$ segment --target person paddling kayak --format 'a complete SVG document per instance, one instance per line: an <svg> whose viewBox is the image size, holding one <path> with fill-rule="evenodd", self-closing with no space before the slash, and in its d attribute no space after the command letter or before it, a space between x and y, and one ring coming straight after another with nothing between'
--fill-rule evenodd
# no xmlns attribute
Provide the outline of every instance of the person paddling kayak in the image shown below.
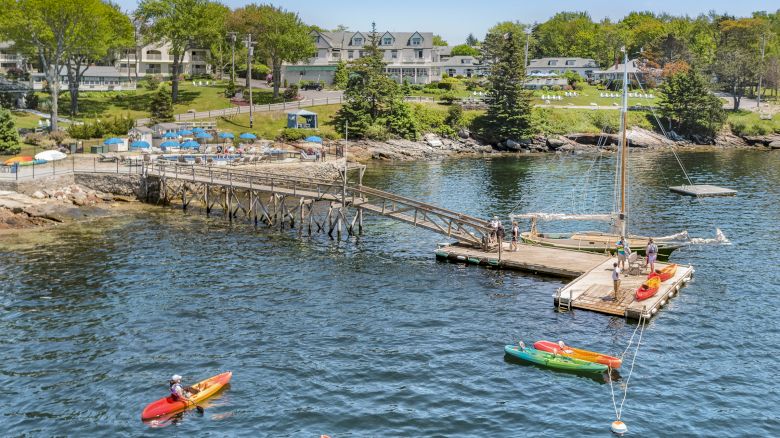
<svg viewBox="0 0 780 438"><path fill-rule="evenodd" d="M196 389L191 387L186 387L186 388L181 385L182 376L176 374L171 377L170 383L170 389L171 397L176 401L190 401L190 394L195 394L200 391Z"/></svg>

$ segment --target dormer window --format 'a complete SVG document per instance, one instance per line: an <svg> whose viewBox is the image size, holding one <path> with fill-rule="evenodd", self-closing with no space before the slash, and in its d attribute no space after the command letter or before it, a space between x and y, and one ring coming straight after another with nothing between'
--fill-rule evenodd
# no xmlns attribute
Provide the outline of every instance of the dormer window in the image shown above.
<svg viewBox="0 0 780 438"><path fill-rule="evenodd" d="M423 40L419 37L413 37L411 40L411 45L416 46L417 46L421 45L422 41Z"/></svg>
<svg viewBox="0 0 780 438"><path fill-rule="evenodd" d="M392 37L384 37L382 43L384 45L392 45L393 41Z"/></svg>
<svg viewBox="0 0 780 438"><path fill-rule="evenodd" d="M557 64L557 60L552 60L548 61L548 66L556 66Z"/></svg>
<svg viewBox="0 0 780 438"><path fill-rule="evenodd" d="M353 45L358 46L362 45L363 43L363 38L361 37L357 37L353 38Z"/></svg>
<svg viewBox="0 0 780 438"><path fill-rule="evenodd" d="M564 65L571 66L575 65L576 61L574 60L568 60L564 63L566 64Z"/></svg>

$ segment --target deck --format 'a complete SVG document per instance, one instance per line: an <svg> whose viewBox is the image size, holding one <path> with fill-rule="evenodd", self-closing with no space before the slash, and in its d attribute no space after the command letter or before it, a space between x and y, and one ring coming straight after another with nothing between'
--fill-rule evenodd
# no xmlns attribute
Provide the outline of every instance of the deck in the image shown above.
<svg viewBox="0 0 780 438"><path fill-rule="evenodd" d="M682 185L680 186L673 186L669 187L670 191L680 194L689 196L698 197L730 196L738 194L736 190L710 185Z"/></svg>

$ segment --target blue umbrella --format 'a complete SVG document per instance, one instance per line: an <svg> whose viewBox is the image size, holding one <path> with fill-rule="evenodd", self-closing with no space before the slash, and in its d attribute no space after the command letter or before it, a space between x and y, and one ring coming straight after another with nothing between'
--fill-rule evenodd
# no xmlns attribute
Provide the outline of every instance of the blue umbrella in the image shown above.
<svg viewBox="0 0 780 438"><path fill-rule="evenodd" d="M318 143L322 143L322 139L320 137L316 136L310 136L305 139L305 141L310 142Z"/></svg>
<svg viewBox="0 0 780 438"><path fill-rule="evenodd" d="M149 148L150 146L151 145L147 142L143 141L135 141L130 144L131 149L132 148Z"/></svg>
<svg viewBox="0 0 780 438"><path fill-rule="evenodd" d="M257 136L251 133L243 133L238 136L242 139L256 139L257 137Z"/></svg>
<svg viewBox="0 0 780 438"><path fill-rule="evenodd" d="M179 142L175 141L167 141L160 144L161 149L162 148L171 148L178 147L180 146Z"/></svg>
<svg viewBox="0 0 780 438"><path fill-rule="evenodd" d="M223 139L233 139L234 137L234 133L224 132L219 134L219 137Z"/></svg>
<svg viewBox="0 0 780 438"><path fill-rule="evenodd" d="M104 141L105 146L106 145L123 144L124 142L124 140L119 138L109 138Z"/></svg>
<svg viewBox="0 0 780 438"><path fill-rule="evenodd" d="M197 128L193 128L192 131L194 133L201 133L206 132L205 129L204 129L200 127L195 127Z"/></svg>
<svg viewBox="0 0 780 438"><path fill-rule="evenodd" d="M191 140L185 142L180 145L181 148L190 149L197 149L201 146L198 142Z"/></svg>
<svg viewBox="0 0 780 438"><path fill-rule="evenodd" d="M195 134L195 137L201 139L211 139L214 137L206 132L199 132Z"/></svg>
<svg viewBox="0 0 780 438"><path fill-rule="evenodd" d="M178 135L181 136L193 135L193 131L185 129L178 131Z"/></svg>
<svg viewBox="0 0 780 438"><path fill-rule="evenodd" d="M174 132L167 132L162 135L162 138L177 138L178 136L178 134Z"/></svg>

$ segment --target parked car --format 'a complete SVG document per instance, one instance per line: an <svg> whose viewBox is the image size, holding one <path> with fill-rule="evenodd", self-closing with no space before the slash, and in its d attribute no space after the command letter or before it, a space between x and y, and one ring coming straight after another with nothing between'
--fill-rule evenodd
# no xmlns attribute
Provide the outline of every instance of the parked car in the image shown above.
<svg viewBox="0 0 780 438"><path fill-rule="evenodd" d="M320 91L324 88L322 83L320 82L308 82L306 83L302 83L300 87L303 90L313 90Z"/></svg>

